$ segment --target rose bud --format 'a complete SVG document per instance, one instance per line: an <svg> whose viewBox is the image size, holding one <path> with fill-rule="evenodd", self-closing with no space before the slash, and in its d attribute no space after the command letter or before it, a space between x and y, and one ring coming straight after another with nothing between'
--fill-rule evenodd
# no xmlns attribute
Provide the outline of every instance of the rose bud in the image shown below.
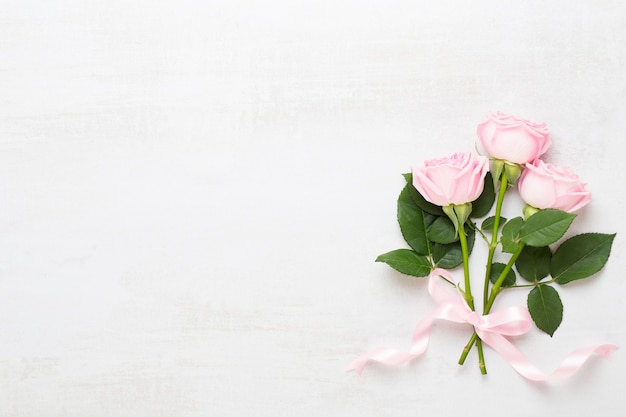
<svg viewBox="0 0 626 417"><path fill-rule="evenodd" d="M538 159L532 163L528 163L519 180L518 187L520 195L524 202L530 206L539 209L557 209L568 212L573 212L588 204L591 200L591 195L586 186L579 178L567 168L546 163Z"/></svg>

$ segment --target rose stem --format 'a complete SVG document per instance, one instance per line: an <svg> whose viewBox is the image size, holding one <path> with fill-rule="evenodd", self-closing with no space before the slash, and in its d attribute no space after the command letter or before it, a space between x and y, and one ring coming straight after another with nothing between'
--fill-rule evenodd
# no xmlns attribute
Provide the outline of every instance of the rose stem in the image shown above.
<svg viewBox="0 0 626 417"><path fill-rule="evenodd" d="M494 284L489 299L484 308L484 314L488 314L490 311L495 299L501 290L501 286L510 270L511 270L513 265L523 250L525 246L524 242L519 242L519 246L517 250L513 255Z"/></svg>
<svg viewBox="0 0 626 417"><path fill-rule="evenodd" d="M505 172L502 172L494 220L492 236L492 240L489 247L483 291L483 305L487 304L490 278L494 254L497 246L499 226L501 215L501 211L506 190L508 185ZM479 367L482 374L487 374L486 370L482 346L482 342L477 336L475 332L468 343L465 347L459 360L459 364L463 364L474 343L477 342L477 346L479 358Z"/></svg>
<svg viewBox="0 0 626 417"><path fill-rule="evenodd" d="M463 263L465 287L464 297L469 307L470 307L473 312L475 309L471 292L469 268L469 257L468 248L464 225L465 224L459 226L459 238L461 245L463 259ZM482 374L486 374L486 370L482 345L482 341L478 340L477 346L479 357L479 367Z"/></svg>
<svg viewBox="0 0 626 417"><path fill-rule="evenodd" d="M488 257L483 289L483 305L486 305L489 295L489 284L494 255L498 242L499 225L501 217L501 211L504 198L508 183L505 172L503 172L501 176L500 188L496 205L491 242L489 246Z"/></svg>
<svg viewBox="0 0 626 417"><path fill-rule="evenodd" d="M464 228L464 225L460 225L459 230L459 238L461 245L463 260L464 279L465 285L464 297L467 303L472 310L474 310L474 306L473 299L471 292L470 280L468 260L469 260L467 240Z"/></svg>

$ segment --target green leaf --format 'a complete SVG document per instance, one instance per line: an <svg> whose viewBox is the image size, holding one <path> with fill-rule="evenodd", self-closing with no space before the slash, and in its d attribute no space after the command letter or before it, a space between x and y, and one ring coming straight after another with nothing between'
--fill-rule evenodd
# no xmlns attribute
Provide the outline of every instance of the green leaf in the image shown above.
<svg viewBox="0 0 626 417"><path fill-rule="evenodd" d="M524 220L520 217L516 217L508 221L504 226L502 230L501 243L503 252L514 253L518 250L519 246L519 239L518 235L521 228L524 224Z"/></svg>
<svg viewBox="0 0 626 417"><path fill-rule="evenodd" d="M589 277L603 268L609 257L613 241L615 234L586 233L571 237L561 244L555 252L550 265L550 273L557 283L562 284Z"/></svg>
<svg viewBox="0 0 626 417"><path fill-rule="evenodd" d="M399 195L397 210L397 216L402 235L411 248L421 255L429 255L429 247L427 233L427 228L436 220L436 216L425 213L415 204L410 195L409 185L407 184Z"/></svg>
<svg viewBox="0 0 626 417"><path fill-rule="evenodd" d="M477 199L472 202L472 211L469 217L475 218L479 218L487 215L493 206L495 199L494 182L491 173L488 171L484 179L484 188L481 194Z"/></svg>
<svg viewBox="0 0 626 417"><path fill-rule="evenodd" d="M549 247L545 246L541 247L537 247L525 246L515 263L518 273L525 279L532 282L537 282L544 278L550 274L550 265L552 257L552 253Z"/></svg>
<svg viewBox="0 0 626 417"><path fill-rule="evenodd" d="M430 241L437 243L446 244L454 242L458 239L454 226L451 220L446 216L442 216L437 218L430 226L428 229L428 237Z"/></svg>
<svg viewBox="0 0 626 417"><path fill-rule="evenodd" d="M413 185L412 177L412 173L403 174L409 188L409 192L411 197L416 204L420 208L427 213L439 216L445 215L441 207L427 201L417 190Z"/></svg>
<svg viewBox="0 0 626 417"><path fill-rule="evenodd" d="M537 286L529 293L527 301L528 305L528 309L533 320L539 329L552 336L562 321L563 313L563 306L557 291L550 286L542 284Z"/></svg>
<svg viewBox="0 0 626 417"><path fill-rule="evenodd" d="M462 264L463 260L460 242L445 244L434 243L431 250L434 263L439 267L445 269L452 269ZM468 253L471 254L475 241L475 231L466 227L468 249Z"/></svg>
<svg viewBox="0 0 626 417"><path fill-rule="evenodd" d="M496 262L492 264L491 274L490 277L490 281L495 284L495 283L501 274L504 270L506 266L506 264ZM509 287L516 284L516 276L515 272L511 269L507 274L501 286L504 287Z"/></svg>
<svg viewBox="0 0 626 417"><path fill-rule="evenodd" d="M493 230L494 223L495 219L495 216L490 216L484 220L480 228L484 231L489 231ZM501 227L505 224L507 220L506 218L501 216L500 219L499 226Z"/></svg>
<svg viewBox="0 0 626 417"><path fill-rule="evenodd" d="M451 244L434 244L432 250L432 256L436 266L445 269L452 269L462 264L463 260L460 243L456 242Z"/></svg>
<svg viewBox="0 0 626 417"><path fill-rule="evenodd" d="M376 258L376 262L383 262L387 264L397 271L407 275L418 277L423 277L429 275L432 267L427 257L420 255L413 251L408 249L399 249L381 255Z"/></svg>
<svg viewBox="0 0 626 417"><path fill-rule="evenodd" d="M465 227L466 237L467 235L468 255L472 253L475 241L475 237L476 233L474 228L470 228L467 224Z"/></svg>
<svg viewBox="0 0 626 417"><path fill-rule="evenodd" d="M555 242L562 237L569 227L576 216L575 214L565 212L560 210L552 209L545 209L539 211L528 218L520 230L519 237L522 242L529 246L546 246Z"/></svg>

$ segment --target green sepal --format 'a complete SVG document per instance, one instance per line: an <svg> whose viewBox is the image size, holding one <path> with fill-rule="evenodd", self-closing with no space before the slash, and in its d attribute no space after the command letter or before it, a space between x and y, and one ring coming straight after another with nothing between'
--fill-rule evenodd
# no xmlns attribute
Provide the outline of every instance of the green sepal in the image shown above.
<svg viewBox="0 0 626 417"><path fill-rule="evenodd" d="M533 215L540 211L541 210L537 208L527 204L525 204L522 210L524 218L527 219Z"/></svg>
<svg viewBox="0 0 626 417"><path fill-rule="evenodd" d="M416 277L424 277L430 274L432 266L429 260L426 256L420 255L414 251L409 249L399 249L378 256L375 262L384 262L399 272L408 275Z"/></svg>
<svg viewBox="0 0 626 417"><path fill-rule="evenodd" d="M561 244L555 252L550 264L550 273L557 283L564 284L577 280L589 277L602 269L606 263L610 255L612 244L616 234L586 233L571 237Z"/></svg>
<svg viewBox="0 0 626 417"><path fill-rule="evenodd" d="M541 284L532 289L528 296L527 303L529 312L537 327L552 337L554 333L562 322L563 314L563 306L558 293L553 287L547 285Z"/></svg>
<svg viewBox="0 0 626 417"><path fill-rule="evenodd" d="M494 190L496 185L501 179L501 175L504 169L504 167L505 161L500 159L493 159L492 161L491 172L493 180L494 188Z"/></svg>
<svg viewBox="0 0 626 417"><path fill-rule="evenodd" d="M523 166L519 164L508 162L504 163L504 171L509 185L512 187L520 176L523 168Z"/></svg>
<svg viewBox="0 0 626 417"><path fill-rule="evenodd" d="M452 204L442 207L444 212L452 222L455 228L455 237L458 232L460 228L464 226L472 210L472 203L466 203L462 204Z"/></svg>

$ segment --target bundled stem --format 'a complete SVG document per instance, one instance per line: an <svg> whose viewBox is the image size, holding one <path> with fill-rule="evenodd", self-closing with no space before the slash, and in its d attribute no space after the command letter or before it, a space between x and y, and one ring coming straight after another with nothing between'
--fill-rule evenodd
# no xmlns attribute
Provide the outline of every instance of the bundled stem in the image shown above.
<svg viewBox="0 0 626 417"><path fill-rule="evenodd" d="M464 225L459 226L459 238L461 245L463 259L464 279L465 286L464 295L466 301L469 307L474 311L475 309L471 289L469 269L469 254L466 234L464 229ZM483 350L482 341L478 340L477 346L479 357L479 368L482 374L486 374L486 370Z"/></svg>
<svg viewBox="0 0 626 417"><path fill-rule="evenodd" d="M494 219L492 238L489 246L483 290L483 315L487 315L498 293L503 282L515 261L521 252L521 248L511 259L492 288L491 295L489 293L489 285L495 251L498 244L498 235L500 224L502 207L508 184L506 172L502 172L500 179L500 187L498 193ZM482 346L482 342L475 331L463 350L458 362L461 366L465 361L474 343L476 343L479 357L479 364L482 374L486 374L486 370L484 362L484 356ZM473 304L469 306L474 310ZM467 281L465 286L468 287Z"/></svg>
<svg viewBox="0 0 626 417"><path fill-rule="evenodd" d="M502 284L506 278L508 273L521 253L525 245L521 242L518 249L513 255L498 278L492 289L491 294L484 308L483 315L485 315L489 313L498 294L499 294ZM469 352L474 344L477 343L477 349L481 341L475 331L464 348L458 364L463 365ZM481 355L481 351L479 349L479 359Z"/></svg>

